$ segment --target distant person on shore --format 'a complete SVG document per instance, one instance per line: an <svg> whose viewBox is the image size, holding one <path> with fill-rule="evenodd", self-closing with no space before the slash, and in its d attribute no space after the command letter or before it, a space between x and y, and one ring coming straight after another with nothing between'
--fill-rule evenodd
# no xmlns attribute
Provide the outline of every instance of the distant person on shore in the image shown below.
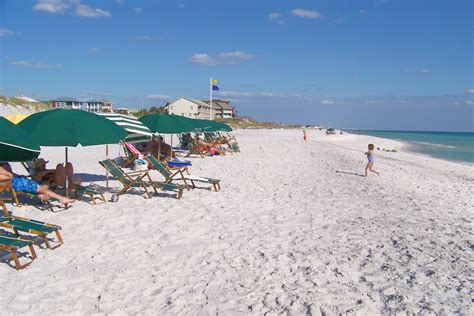
<svg viewBox="0 0 474 316"><path fill-rule="evenodd" d="M303 130L303 137L305 144L307 141L307 134L306 130Z"/></svg>
<svg viewBox="0 0 474 316"><path fill-rule="evenodd" d="M368 147L368 151L364 153L367 156L368 162L365 169L365 177L369 176L368 175L368 171L370 171L375 173L378 175L380 175L381 174L373 169L373 168L375 160L374 159L374 154L373 149L374 151L374 146L373 144L369 144Z"/></svg>

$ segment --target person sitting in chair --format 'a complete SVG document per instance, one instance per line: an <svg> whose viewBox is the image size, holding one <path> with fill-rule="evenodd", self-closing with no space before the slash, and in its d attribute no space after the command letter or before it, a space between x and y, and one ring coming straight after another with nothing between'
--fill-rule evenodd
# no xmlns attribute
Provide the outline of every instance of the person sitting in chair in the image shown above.
<svg viewBox="0 0 474 316"><path fill-rule="evenodd" d="M160 159L160 161L163 156L165 160L170 160L175 157L175 156L170 145L164 142L164 140L162 136L157 136L159 137L154 137L148 142L147 147L147 152Z"/></svg>
<svg viewBox="0 0 474 316"><path fill-rule="evenodd" d="M12 172L11 166L7 163L3 163L5 164L0 164L0 181L11 181L13 189L18 192L23 192L33 194L37 194L40 199L44 200L48 200L52 198L59 200L61 204L66 206L72 203L76 200L65 197L54 192L49 189L48 185L40 185L35 181L24 176L20 176Z"/></svg>
<svg viewBox="0 0 474 316"><path fill-rule="evenodd" d="M42 157L32 162L33 163L32 167L33 171L32 177L38 182L41 183L55 184L58 189L63 189L66 184L66 178L68 182L69 191L75 191L75 185L73 179L73 166L69 161L64 167L64 164L57 164L56 169L47 169L46 165L49 161L45 161Z"/></svg>

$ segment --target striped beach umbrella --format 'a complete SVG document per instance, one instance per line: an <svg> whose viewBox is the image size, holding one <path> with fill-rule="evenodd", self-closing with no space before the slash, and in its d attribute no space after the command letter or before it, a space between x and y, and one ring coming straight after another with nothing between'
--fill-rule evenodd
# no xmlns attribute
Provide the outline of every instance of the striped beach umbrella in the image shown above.
<svg viewBox="0 0 474 316"><path fill-rule="evenodd" d="M121 127L125 129L128 134L127 138L124 140L130 143L148 141L152 135L152 133L148 127L144 125L141 121L133 117L120 114L112 113L96 113L114 122Z"/></svg>

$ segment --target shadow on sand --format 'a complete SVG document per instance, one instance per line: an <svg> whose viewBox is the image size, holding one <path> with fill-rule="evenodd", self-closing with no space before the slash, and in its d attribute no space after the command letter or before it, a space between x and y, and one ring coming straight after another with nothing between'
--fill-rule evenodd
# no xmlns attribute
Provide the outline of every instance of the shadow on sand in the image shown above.
<svg viewBox="0 0 474 316"><path fill-rule="evenodd" d="M104 181L106 180L106 176L104 175L93 174L85 173L75 173L74 175L78 177L83 181L81 182L91 182L100 181ZM110 180L110 177L109 178Z"/></svg>
<svg viewBox="0 0 474 316"><path fill-rule="evenodd" d="M365 177L365 175L364 174L354 173L356 172L351 172L336 170L336 173L340 173L352 175L363 177Z"/></svg>

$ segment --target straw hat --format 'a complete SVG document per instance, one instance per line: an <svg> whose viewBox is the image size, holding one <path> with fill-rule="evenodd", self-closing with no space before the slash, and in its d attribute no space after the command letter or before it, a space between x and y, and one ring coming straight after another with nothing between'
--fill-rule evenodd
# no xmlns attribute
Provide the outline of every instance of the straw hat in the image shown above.
<svg viewBox="0 0 474 316"><path fill-rule="evenodd" d="M38 159L33 162L33 168L36 169L48 163L50 161L46 161L42 158L40 158Z"/></svg>

